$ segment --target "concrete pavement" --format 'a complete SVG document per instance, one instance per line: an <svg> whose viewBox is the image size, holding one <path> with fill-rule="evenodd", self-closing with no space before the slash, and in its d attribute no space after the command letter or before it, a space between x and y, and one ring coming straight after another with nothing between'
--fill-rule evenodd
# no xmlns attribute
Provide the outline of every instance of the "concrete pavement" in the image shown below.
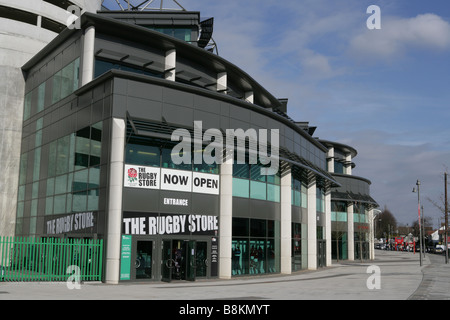
<svg viewBox="0 0 450 320"><path fill-rule="evenodd" d="M66 283L0 283L0 300L32 299L45 300L167 300L255 300L264 299L287 300L396 300L419 299L450 299L450 287L449 265L430 263L430 255L426 255L421 268L418 254L377 250L375 261L334 262L332 266L313 271L304 271L290 275L279 275L237 278L229 280L199 280L194 282L176 281L169 283L158 282L138 283L125 283L117 285L111 285L100 283L82 283L79 289L69 289Z"/></svg>

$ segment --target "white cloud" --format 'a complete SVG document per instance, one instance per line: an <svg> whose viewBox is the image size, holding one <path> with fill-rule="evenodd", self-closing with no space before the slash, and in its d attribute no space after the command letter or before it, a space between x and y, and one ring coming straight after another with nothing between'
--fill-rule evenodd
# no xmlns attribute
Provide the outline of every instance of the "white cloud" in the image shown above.
<svg viewBox="0 0 450 320"><path fill-rule="evenodd" d="M382 14L381 23L381 29L377 30L365 30L355 36L350 41L350 52L358 56L363 59L376 57L383 59L387 58L390 59L399 57L404 55L407 50L414 48L419 48L427 50L446 50L450 49L450 24L439 16L435 14L428 13L418 15L412 18L402 18L384 17Z"/></svg>

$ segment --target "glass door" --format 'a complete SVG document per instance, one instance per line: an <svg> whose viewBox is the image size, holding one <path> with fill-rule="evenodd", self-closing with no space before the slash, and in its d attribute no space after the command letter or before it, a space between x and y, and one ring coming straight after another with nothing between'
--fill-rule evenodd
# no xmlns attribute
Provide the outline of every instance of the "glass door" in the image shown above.
<svg viewBox="0 0 450 320"><path fill-rule="evenodd" d="M196 277L207 277L208 261L207 242L205 241L197 241L196 246L196 258L195 256L196 264Z"/></svg>
<svg viewBox="0 0 450 320"><path fill-rule="evenodd" d="M162 281L167 282L171 282L172 278L172 270L174 266L174 261L172 258L172 241L170 240L163 240L162 243L162 247L161 268L161 277Z"/></svg>
<svg viewBox="0 0 450 320"><path fill-rule="evenodd" d="M195 281L196 275L196 242L195 240L193 241L187 241L185 242L186 248L185 254L186 260L186 267L185 280L190 281Z"/></svg>
<svg viewBox="0 0 450 320"><path fill-rule="evenodd" d="M151 279L153 275L152 276L153 267L152 269L153 259L153 241L137 241L136 252L136 259L135 263L136 273L136 279Z"/></svg>

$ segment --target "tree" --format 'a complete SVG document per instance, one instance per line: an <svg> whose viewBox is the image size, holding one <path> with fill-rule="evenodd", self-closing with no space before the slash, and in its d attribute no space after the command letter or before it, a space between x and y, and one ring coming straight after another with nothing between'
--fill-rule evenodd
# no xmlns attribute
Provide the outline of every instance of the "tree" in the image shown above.
<svg viewBox="0 0 450 320"><path fill-rule="evenodd" d="M397 229L397 221L392 213L388 210L387 206L385 206L383 211L379 214L376 220L377 225L376 226L377 238L388 238L390 234L391 236L393 235L393 231Z"/></svg>

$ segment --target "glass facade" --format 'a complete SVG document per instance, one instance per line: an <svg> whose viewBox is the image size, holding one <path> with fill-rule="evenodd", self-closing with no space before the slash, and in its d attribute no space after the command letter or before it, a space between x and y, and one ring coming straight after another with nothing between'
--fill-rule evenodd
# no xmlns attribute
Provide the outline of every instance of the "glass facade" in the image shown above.
<svg viewBox="0 0 450 320"><path fill-rule="evenodd" d="M307 255L307 225L298 223L292 223L292 239L291 250L292 271L298 271L307 268L307 262L308 264Z"/></svg>
<svg viewBox="0 0 450 320"><path fill-rule="evenodd" d="M45 107L57 102L66 97L79 88L79 77L80 59L77 58L55 73L48 79L42 82L25 95L24 106L23 121L27 120L32 116L44 110ZM51 91L51 95L46 95L46 90Z"/></svg>
<svg viewBox="0 0 450 320"><path fill-rule="evenodd" d="M347 222L347 203L343 201L331 201L331 221Z"/></svg>
<svg viewBox="0 0 450 320"><path fill-rule="evenodd" d="M126 144L125 153L125 163L130 164L165 168L181 170L185 170L204 173L219 174L219 167L216 163L208 164L204 163L200 164L188 163L175 164L172 160L173 147L177 144L170 141L149 138L135 135L130 132L131 128L128 128L130 136ZM196 152L193 149L192 152Z"/></svg>
<svg viewBox="0 0 450 320"><path fill-rule="evenodd" d="M316 190L316 211L323 213L325 212L325 193L323 188L319 187L317 187Z"/></svg>
<svg viewBox="0 0 450 320"><path fill-rule="evenodd" d="M75 212L92 211L98 210L99 204L100 172L100 165L102 130L102 122L85 128L74 133L42 145L42 117L36 121L35 149L25 153L21 157L17 213L16 234L36 234L36 221L37 217ZM25 219L29 219L29 230L23 230L22 226ZM26 195L27 188L31 188L31 197Z"/></svg>
<svg viewBox="0 0 450 320"><path fill-rule="evenodd" d="M192 41L191 36L191 32L192 34L191 28L181 27L172 27L160 28L156 28L152 26L144 26L148 28L162 33L176 38L183 41L190 42Z"/></svg>
<svg viewBox="0 0 450 320"><path fill-rule="evenodd" d="M332 243L331 247L332 251L332 259L341 260L347 260L348 258L348 234L347 232L339 231L333 231L332 234Z"/></svg>
<svg viewBox="0 0 450 320"><path fill-rule="evenodd" d="M307 188L306 184L300 181L299 179L292 177L291 190L291 204L299 207L306 208L308 207L307 198Z"/></svg>
<svg viewBox="0 0 450 320"><path fill-rule="evenodd" d="M368 217L366 209L364 204L360 203L357 203L353 205L353 210L354 222L357 223L368 223Z"/></svg>
<svg viewBox="0 0 450 320"><path fill-rule="evenodd" d="M233 218L232 223L232 232L233 236L232 243L232 275L236 276L241 275L251 275L271 273L275 273L280 271L280 251L279 222L272 220L241 218Z"/></svg>
<svg viewBox="0 0 450 320"><path fill-rule="evenodd" d="M233 196L277 202L280 202L280 174L278 171L276 175L261 175L261 168L264 167L260 164L241 164L233 163Z"/></svg>
<svg viewBox="0 0 450 320"><path fill-rule="evenodd" d="M135 65L127 64L122 62L116 61L109 61L96 58L95 60L94 73L94 77L96 78L112 69L119 70L127 71L140 74L156 77L163 78L163 73L158 73L154 71L150 71L150 70L144 67L139 67Z"/></svg>

